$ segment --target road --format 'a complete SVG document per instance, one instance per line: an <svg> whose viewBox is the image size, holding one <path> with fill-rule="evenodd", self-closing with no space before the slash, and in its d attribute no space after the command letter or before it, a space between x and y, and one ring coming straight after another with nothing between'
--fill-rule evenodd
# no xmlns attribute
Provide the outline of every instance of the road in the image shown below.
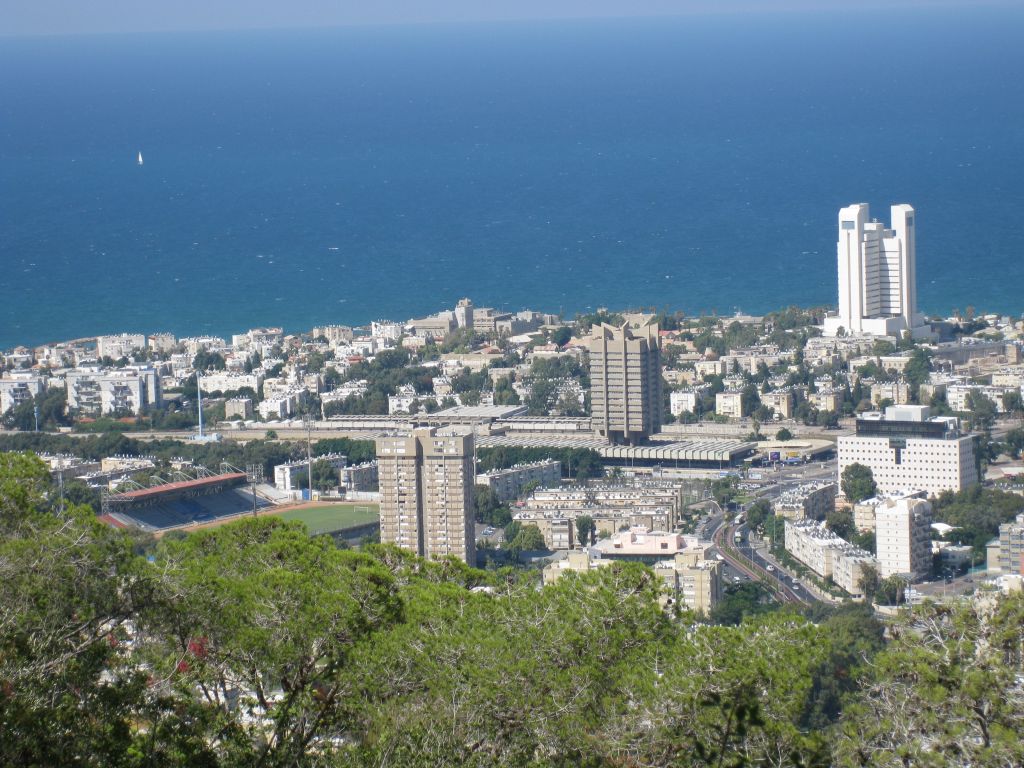
<svg viewBox="0 0 1024 768"><path fill-rule="evenodd" d="M742 524L725 524L725 514L715 502L711 502L718 510L703 527L704 536L709 533L719 552L730 567L749 579L762 583L781 602L805 606L818 602L817 598L803 589L794 589L793 584L795 580L779 568L773 566L773 571L766 570L769 563L750 547L746 526ZM740 537L739 544L735 543L737 532Z"/></svg>

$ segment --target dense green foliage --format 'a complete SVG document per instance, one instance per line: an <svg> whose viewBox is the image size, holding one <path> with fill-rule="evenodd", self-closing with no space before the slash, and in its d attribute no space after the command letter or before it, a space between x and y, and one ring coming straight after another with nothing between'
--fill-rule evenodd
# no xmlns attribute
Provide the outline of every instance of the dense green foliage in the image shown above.
<svg viewBox="0 0 1024 768"><path fill-rule="evenodd" d="M957 493L945 491L933 503L933 517L936 521L946 523L956 528L946 536L950 540L973 546L976 558L983 560L987 542L998 535L999 524L1013 522L1017 515L1024 511L1024 497L1012 493L986 488L977 484Z"/></svg>
<svg viewBox="0 0 1024 768"><path fill-rule="evenodd" d="M10 409L3 416L2 421L4 428L26 431L32 431L36 429L36 409L38 409L38 428L42 430L53 429L71 424L71 420L67 412L67 404L66 390L62 388L50 388L15 407Z"/></svg>
<svg viewBox="0 0 1024 768"><path fill-rule="evenodd" d="M511 512L507 505L501 502L497 495L488 485L476 485L474 489L475 503L474 507L475 513L475 518L477 522L497 527L503 528L511 522L512 518Z"/></svg>
<svg viewBox="0 0 1024 768"><path fill-rule="evenodd" d="M848 501L855 503L875 496L877 488L871 469L864 465L857 463L852 463L845 468L841 477L841 488Z"/></svg>
<svg viewBox="0 0 1024 768"><path fill-rule="evenodd" d="M271 440L254 440L244 443L229 441L210 443L170 440L141 441L117 432L85 436L37 433L0 434L0 451L25 451L72 454L94 462L111 455L152 456L158 463L184 458L217 472L222 461L243 470L250 464L261 464L264 469L264 476L272 478L274 465L306 457L305 442L279 442ZM373 442L340 439L319 442L314 449L319 454L333 450L352 451L347 454L352 464L374 457Z"/></svg>
<svg viewBox="0 0 1024 768"><path fill-rule="evenodd" d="M1010 766L1024 760L1019 734L1024 726L1024 597L993 599L950 608L924 606L894 624L886 647L878 621L864 607L821 608L806 617L787 611L765 612L756 585L733 591L758 596L718 625L660 609L661 580L642 564L617 564L582 575L570 573L540 590L533 574L485 573L451 561L429 563L390 547L370 546L363 552L338 550L327 537L309 537L300 525L263 517L152 543L99 524L89 511L55 504L45 466L28 455L0 454L0 764L24 766L245 766L722 766Z"/></svg>

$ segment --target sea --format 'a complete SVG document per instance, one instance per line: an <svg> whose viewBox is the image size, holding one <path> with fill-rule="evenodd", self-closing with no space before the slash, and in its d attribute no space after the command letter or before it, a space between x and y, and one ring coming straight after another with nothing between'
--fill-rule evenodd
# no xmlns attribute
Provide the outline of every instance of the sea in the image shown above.
<svg viewBox="0 0 1024 768"><path fill-rule="evenodd" d="M320 324L402 320L452 306L460 297L508 311L530 308L571 316L598 308L652 307L701 314L762 313L782 306L835 304L837 211L846 204L866 201L884 222L891 203L910 202L917 210L918 304L929 313L947 314L958 307L1020 315L1024 307L1024 10L1018 5L872 11L850 10L761 14L701 14L674 18L357 27L303 30L0 38L0 349L121 331L224 335L258 326L282 326L291 333Z"/></svg>

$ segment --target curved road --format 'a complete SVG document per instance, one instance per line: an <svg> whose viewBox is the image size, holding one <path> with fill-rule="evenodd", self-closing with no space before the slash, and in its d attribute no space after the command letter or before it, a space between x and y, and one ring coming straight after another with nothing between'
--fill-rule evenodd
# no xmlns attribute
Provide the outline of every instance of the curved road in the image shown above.
<svg viewBox="0 0 1024 768"><path fill-rule="evenodd" d="M712 502L719 511L723 521L712 534L712 540L725 560L730 566L751 579L762 583L772 592L775 597L783 602L801 605L810 605L818 601L805 590L795 590L779 576L779 571L769 572L756 559L748 558L734 543L736 533L740 531L741 539L745 533L745 525L724 524L724 514L716 502Z"/></svg>

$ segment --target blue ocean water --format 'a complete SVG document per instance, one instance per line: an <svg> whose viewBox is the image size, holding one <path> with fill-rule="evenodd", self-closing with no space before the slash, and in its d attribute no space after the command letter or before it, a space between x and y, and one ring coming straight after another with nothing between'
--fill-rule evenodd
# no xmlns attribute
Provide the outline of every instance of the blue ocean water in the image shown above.
<svg viewBox="0 0 1024 768"><path fill-rule="evenodd" d="M688 311L764 311L788 304L835 303L835 213L843 204L867 200L884 221L892 201L917 207L919 303L933 313L969 305L1019 314L1024 276L1024 10L830 13L532 24L421 26L304 31L3 39L0 45L0 348L121 330L228 333L270 323L298 331L320 323L410 318L471 295L478 305L574 312L597 306L667 306Z"/></svg>

